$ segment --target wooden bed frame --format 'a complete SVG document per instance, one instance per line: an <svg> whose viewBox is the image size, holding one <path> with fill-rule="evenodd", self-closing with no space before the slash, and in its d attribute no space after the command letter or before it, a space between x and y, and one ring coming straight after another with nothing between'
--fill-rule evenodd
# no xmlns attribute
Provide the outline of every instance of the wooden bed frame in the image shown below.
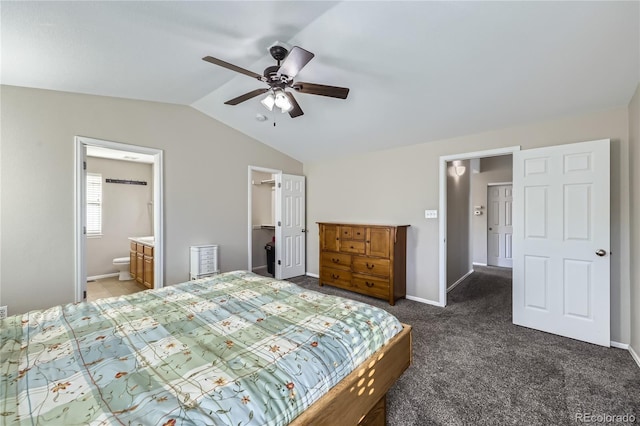
<svg viewBox="0 0 640 426"><path fill-rule="evenodd" d="M386 393L412 362L412 343L411 326L403 324L403 330L364 362L294 420L289 424L295 426L336 424L343 425L377 425L384 426L386 422Z"/></svg>

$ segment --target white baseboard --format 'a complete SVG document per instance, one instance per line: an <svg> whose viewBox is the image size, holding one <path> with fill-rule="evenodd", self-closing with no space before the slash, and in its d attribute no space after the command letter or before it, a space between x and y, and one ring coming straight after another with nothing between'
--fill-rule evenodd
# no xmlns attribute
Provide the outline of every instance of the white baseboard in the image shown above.
<svg viewBox="0 0 640 426"><path fill-rule="evenodd" d="M419 298L414 296L406 295L406 299L418 302L436 306L440 307L444 307L444 305L439 302L434 301L427 299Z"/></svg>
<svg viewBox="0 0 640 426"><path fill-rule="evenodd" d="M112 277L119 276L119 274L117 271L116 273L112 273L99 275L88 277L87 276L87 281L92 281L100 279Z"/></svg>
<svg viewBox="0 0 640 426"><path fill-rule="evenodd" d="M319 275L314 273L308 272L307 271L305 275L308 276L315 278L319 278Z"/></svg>
<svg viewBox="0 0 640 426"><path fill-rule="evenodd" d="M449 287L447 289L447 293L454 289L455 287L463 281L470 275L474 272L473 269L469 271L463 276L455 282Z"/></svg>
<svg viewBox="0 0 640 426"><path fill-rule="evenodd" d="M471 264L478 266L487 266L487 264L486 263L482 263L474 262Z"/></svg>
<svg viewBox="0 0 640 426"><path fill-rule="evenodd" d="M638 366L639 368L640 366L640 357L629 344L628 346L628 350L630 353L632 357Z"/></svg>
<svg viewBox="0 0 640 426"><path fill-rule="evenodd" d="M610 341L610 346L616 348L627 350L629 349L629 345L628 344L620 343L621 342Z"/></svg>
<svg viewBox="0 0 640 426"><path fill-rule="evenodd" d="M267 264L262 266L253 267L252 269L252 272L267 270L268 268Z"/></svg>

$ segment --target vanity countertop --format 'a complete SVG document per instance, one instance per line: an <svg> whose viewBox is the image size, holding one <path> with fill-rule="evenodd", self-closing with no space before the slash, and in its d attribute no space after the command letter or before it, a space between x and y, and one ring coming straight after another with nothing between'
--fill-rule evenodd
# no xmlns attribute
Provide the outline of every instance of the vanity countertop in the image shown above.
<svg viewBox="0 0 640 426"><path fill-rule="evenodd" d="M129 237L128 239L131 241L148 246L153 247L154 247L155 243L155 237L151 236L148 236L144 237Z"/></svg>

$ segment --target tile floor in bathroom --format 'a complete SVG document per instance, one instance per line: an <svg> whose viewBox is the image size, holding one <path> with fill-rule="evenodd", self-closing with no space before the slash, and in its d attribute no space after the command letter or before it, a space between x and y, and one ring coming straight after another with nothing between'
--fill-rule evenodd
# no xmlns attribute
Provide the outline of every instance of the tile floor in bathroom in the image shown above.
<svg viewBox="0 0 640 426"><path fill-rule="evenodd" d="M93 301L98 299L136 293L147 289L147 287L133 280L119 281L118 276L110 277L88 282L87 285L87 301Z"/></svg>

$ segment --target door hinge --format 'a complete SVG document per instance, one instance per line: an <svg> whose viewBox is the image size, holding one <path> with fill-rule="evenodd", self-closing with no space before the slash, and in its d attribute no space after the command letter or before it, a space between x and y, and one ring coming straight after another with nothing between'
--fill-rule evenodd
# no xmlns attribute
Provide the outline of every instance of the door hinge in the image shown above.
<svg viewBox="0 0 640 426"><path fill-rule="evenodd" d="M278 188L281 188L281 183L278 183Z"/></svg>
<svg viewBox="0 0 640 426"><path fill-rule="evenodd" d="M86 235L86 226L83 226L83 234Z"/></svg>
<svg viewBox="0 0 640 426"><path fill-rule="evenodd" d="M87 294L86 289L83 293L83 299L86 299L87 298Z"/></svg>
<svg viewBox="0 0 640 426"><path fill-rule="evenodd" d="M278 221L277 224L277 226L281 226L281 221Z"/></svg>
<svg viewBox="0 0 640 426"><path fill-rule="evenodd" d="M281 265L281 260L278 260L278 265Z"/></svg>
<svg viewBox="0 0 640 426"><path fill-rule="evenodd" d="M86 161L83 161L83 170L86 170L87 166L86 168Z"/></svg>

